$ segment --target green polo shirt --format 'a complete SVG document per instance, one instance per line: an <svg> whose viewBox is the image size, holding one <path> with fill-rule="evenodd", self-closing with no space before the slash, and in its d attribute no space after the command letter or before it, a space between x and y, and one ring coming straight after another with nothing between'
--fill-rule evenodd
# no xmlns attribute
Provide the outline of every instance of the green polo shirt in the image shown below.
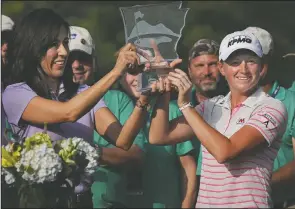
<svg viewBox="0 0 295 209"><path fill-rule="evenodd" d="M285 106L287 110L288 114L288 121L286 130L283 136L281 145L274 163L273 171L277 170L291 161L294 160L294 155L292 141L292 137L295 137L295 92L289 90L284 88L285 87L280 86L280 88L275 98L281 101ZM272 87L272 89L267 94L272 95L279 85L278 82L275 82Z"/></svg>
<svg viewBox="0 0 295 209"><path fill-rule="evenodd" d="M181 181L180 172L180 167L179 156L185 155L193 150L193 146L190 140L176 145L159 146L157 145L152 145L147 142L145 145L146 155L142 173L143 175L143 204L138 207L151 208L181 208L181 189L180 185ZM182 114L179 110L177 105L175 101L171 101L169 108L169 120L171 120L178 117ZM149 119L145 128L145 132L147 136L149 131L150 125L150 119ZM150 117L152 112L150 111Z"/></svg>
<svg viewBox="0 0 295 209"><path fill-rule="evenodd" d="M293 81L292 85L288 90L294 91L295 93L295 81Z"/></svg>
<svg viewBox="0 0 295 209"><path fill-rule="evenodd" d="M93 200L93 204L94 208L105 208L106 204L102 198L102 194L109 200L119 202L127 206L127 175L126 170L121 167L120 168L107 166L108 167L99 167L94 175L94 182L92 186ZM113 114L117 117L121 124L124 124L132 113L134 108L132 100L124 93L120 91L114 90L110 90L104 95L103 99L110 110ZM94 134L94 143L99 145L103 147L111 148L115 146L108 142L101 136L96 132ZM144 143L146 140L142 130L137 136L134 142L136 145L143 149L144 147Z"/></svg>
<svg viewBox="0 0 295 209"><path fill-rule="evenodd" d="M197 164L196 176L197 175L201 175L202 158L201 144L199 140L195 137L191 140L194 146L195 150L195 157ZM194 107L198 105L199 104L197 100L196 99L195 94L196 96L196 89L194 85L191 92L191 100L192 104Z"/></svg>

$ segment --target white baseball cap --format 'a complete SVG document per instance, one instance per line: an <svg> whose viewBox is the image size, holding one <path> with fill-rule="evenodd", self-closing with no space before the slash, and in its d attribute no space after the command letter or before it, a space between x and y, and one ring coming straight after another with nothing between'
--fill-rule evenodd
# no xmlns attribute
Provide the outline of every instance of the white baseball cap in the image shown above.
<svg viewBox="0 0 295 209"><path fill-rule="evenodd" d="M270 33L264 29L257 27L249 27L243 30L254 34L258 39L262 47L264 55L268 55L270 52L270 56L273 53L274 45L273 39Z"/></svg>
<svg viewBox="0 0 295 209"><path fill-rule="evenodd" d="M7 17L9 16L2 15L2 24L1 31L13 30L14 23L11 18Z"/></svg>
<svg viewBox="0 0 295 209"><path fill-rule="evenodd" d="M221 60L225 61L231 54L237 50L242 49L247 49L254 52L257 56L261 57L263 56L263 52L262 47L257 37L252 33L250 33L246 31L237 31L235 32L227 35L222 41L220 45L219 54L219 60Z"/></svg>
<svg viewBox="0 0 295 209"><path fill-rule="evenodd" d="M72 51L82 51L90 55L92 55L92 51L95 49L95 45L91 36L88 30L84 28L76 26L70 26L70 33L69 50Z"/></svg>

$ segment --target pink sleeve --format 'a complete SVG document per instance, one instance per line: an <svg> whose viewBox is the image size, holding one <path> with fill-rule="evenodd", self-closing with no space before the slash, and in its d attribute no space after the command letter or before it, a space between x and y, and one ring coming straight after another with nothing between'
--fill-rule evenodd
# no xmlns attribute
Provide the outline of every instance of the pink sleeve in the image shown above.
<svg viewBox="0 0 295 209"><path fill-rule="evenodd" d="M287 119L287 112L285 107L279 100L270 103L267 103L263 105L254 111L250 118L245 125L248 125L253 127L257 129L264 137L270 146L273 142L274 140L279 139L281 138L284 133L286 129Z"/></svg>

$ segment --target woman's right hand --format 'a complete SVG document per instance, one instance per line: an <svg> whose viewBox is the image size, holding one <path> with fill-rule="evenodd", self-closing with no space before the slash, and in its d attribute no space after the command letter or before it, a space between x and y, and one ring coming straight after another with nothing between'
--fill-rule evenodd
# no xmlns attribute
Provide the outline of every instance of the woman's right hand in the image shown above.
<svg viewBox="0 0 295 209"><path fill-rule="evenodd" d="M187 74L181 70L176 68L174 71L169 72L168 80L170 80L171 84L177 87L178 91L178 97L177 102L180 108L183 104L190 102L190 97L192 86L192 84Z"/></svg>
<svg viewBox="0 0 295 209"><path fill-rule="evenodd" d="M122 47L118 53L118 55L116 63L114 69L116 71L122 75L127 71L131 71L134 69L136 69L140 62L139 63L139 58L136 52L136 48L134 44L129 43Z"/></svg>

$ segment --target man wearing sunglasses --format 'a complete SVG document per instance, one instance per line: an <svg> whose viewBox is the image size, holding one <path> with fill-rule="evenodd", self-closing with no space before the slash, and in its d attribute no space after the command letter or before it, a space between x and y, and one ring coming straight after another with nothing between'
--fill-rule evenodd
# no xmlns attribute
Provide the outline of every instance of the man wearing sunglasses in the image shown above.
<svg viewBox="0 0 295 209"><path fill-rule="evenodd" d="M71 32L69 46L70 53L68 58L67 65L71 65L72 70L73 74L73 80L75 83L91 85L94 81L94 74L96 71L96 66L95 45L91 36L89 32L84 28L76 26L71 26Z"/></svg>

